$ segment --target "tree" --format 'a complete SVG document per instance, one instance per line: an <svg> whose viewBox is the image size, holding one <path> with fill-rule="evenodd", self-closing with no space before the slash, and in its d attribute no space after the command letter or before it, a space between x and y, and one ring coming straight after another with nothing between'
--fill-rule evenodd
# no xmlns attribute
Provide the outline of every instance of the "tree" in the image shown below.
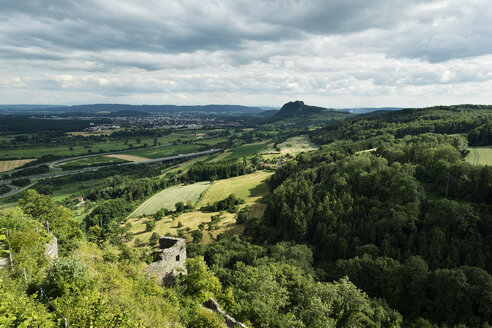
<svg viewBox="0 0 492 328"><path fill-rule="evenodd" d="M149 239L149 244L150 246L154 246L158 241L160 237L158 233L157 232L153 232Z"/></svg>
<svg viewBox="0 0 492 328"><path fill-rule="evenodd" d="M198 243L202 241L203 237L203 232L199 230L193 230L191 233L192 238L194 243Z"/></svg>
<svg viewBox="0 0 492 328"><path fill-rule="evenodd" d="M209 298L221 290L221 284L217 277L208 269L203 257L195 257L187 260L186 265L188 274L182 277L182 283L185 288L185 294L194 298L196 298L199 303L203 303Z"/></svg>
<svg viewBox="0 0 492 328"><path fill-rule="evenodd" d="M178 213L183 212L185 208L185 206L183 202L179 202L175 203L175 211Z"/></svg>
<svg viewBox="0 0 492 328"><path fill-rule="evenodd" d="M147 220L145 224L146 230L148 232L152 231L155 228L156 224L154 220L150 219L148 220Z"/></svg>
<svg viewBox="0 0 492 328"><path fill-rule="evenodd" d="M19 200L19 204L25 213L30 215L42 224L46 226L48 221L49 223L50 232L54 233L57 237L61 254L74 248L74 239L80 238L82 233L79 227L79 223L73 219L73 215L72 211L64 207L53 202L53 200L48 196L38 194L35 190L27 190L24 195L24 197Z"/></svg>

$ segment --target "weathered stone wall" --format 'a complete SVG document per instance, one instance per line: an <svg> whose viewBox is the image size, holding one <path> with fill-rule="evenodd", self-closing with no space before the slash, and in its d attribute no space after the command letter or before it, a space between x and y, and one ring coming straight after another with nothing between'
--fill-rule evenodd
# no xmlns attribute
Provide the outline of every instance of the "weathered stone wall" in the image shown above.
<svg viewBox="0 0 492 328"><path fill-rule="evenodd" d="M159 249L154 254L154 262L146 269L149 274L155 276L159 284L167 284L172 282L175 277L186 273L185 260L186 262L186 244L185 239L169 237L163 237L159 239Z"/></svg>
<svg viewBox="0 0 492 328"><path fill-rule="evenodd" d="M221 314L221 315L225 317L227 327L230 328L238 328L236 327L244 328L248 328L248 327L231 316L221 309L220 305L213 298L209 298L204 304L205 307L215 312L217 312Z"/></svg>
<svg viewBox="0 0 492 328"><path fill-rule="evenodd" d="M58 257L58 252L57 239L58 238L54 237L46 244L45 245L45 254L47 258L51 260L53 259L57 259Z"/></svg>
<svg viewBox="0 0 492 328"><path fill-rule="evenodd" d="M0 252L0 269L2 269L10 264L10 260L8 254L1 254ZM6 244L0 244L0 249L4 250L8 250L8 248Z"/></svg>

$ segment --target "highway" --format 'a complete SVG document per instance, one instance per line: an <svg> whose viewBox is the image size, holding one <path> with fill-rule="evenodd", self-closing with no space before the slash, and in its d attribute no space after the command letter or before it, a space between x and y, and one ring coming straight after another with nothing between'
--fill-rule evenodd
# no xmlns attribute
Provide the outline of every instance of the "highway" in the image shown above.
<svg viewBox="0 0 492 328"><path fill-rule="evenodd" d="M92 171L96 171L103 168L126 165L131 165L142 164L147 165L172 161L183 159L194 158L219 152L223 149L221 148L217 149L211 149L204 151L186 154L182 154L161 158L135 162L129 162L109 165L89 167L83 169L71 171L62 171L52 172L28 176L17 177L13 179L6 179L0 180L0 184L7 184L11 187L16 188L0 196L0 198L8 197L23 191L38 182L33 183L28 186L18 189L14 186L9 184L14 180L19 179L47 179L77 174ZM48 163L44 163L51 167L64 161L72 160L89 156L81 156L77 157L73 157L68 159L59 160Z"/></svg>

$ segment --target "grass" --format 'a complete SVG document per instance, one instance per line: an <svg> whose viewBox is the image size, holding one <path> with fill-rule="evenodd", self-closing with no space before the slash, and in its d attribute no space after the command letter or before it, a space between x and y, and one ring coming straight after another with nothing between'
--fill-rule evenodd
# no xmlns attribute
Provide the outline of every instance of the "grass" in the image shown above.
<svg viewBox="0 0 492 328"><path fill-rule="evenodd" d="M300 153L318 149L316 145L312 143L308 136L302 135L303 136L291 137L284 142L277 145L282 155L290 154L292 155L296 155Z"/></svg>
<svg viewBox="0 0 492 328"><path fill-rule="evenodd" d="M127 160L125 160L118 158L106 157L108 156L100 155L102 156L97 156L82 158L71 161L64 162L59 164L58 167L62 167L66 165L69 166L86 166L102 164L115 164L127 162Z"/></svg>
<svg viewBox="0 0 492 328"><path fill-rule="evenodd" d="M154 230L150 232L145 232L145 224L150 218L133 218L127 221L132 224L131 232L135 235L133 236L147 243L153 232L157 232L161 237L169 234L173 236L178 236L178 229L189 230L190 231L198 229L198 225L203 222L207 223L211 222L211 216L219 213L205 213L196 211L181 214L180 216L174 219L170 216L156 222L156 226ZM203 230L203 238L202 243L207 244L212 243L219 233L226 233L227 236L231 236L235 234L241 234L244 229L243 225L236 225L235 220L236 214L226 213L222 214L223 219L219 222L218 229L210 231L207 230ZM192 240L190 233L185 233L185 237L188 242ZM178 228L178 222L181 222L183 226ZM135 239L131 242L134 246Z"/></svg>
<svg viewBox="0 0 492 328"><path fill-rule="evenodd" d="M465 160L470 163L476 165L492 165L492 146L485 146L481 147L475 147L469 148L470 152L466 157Z"/></svg>
<svg viewBox="0 0 492 328"><path fill-rule="evenodd" d="M232 178L215 181L202 196L197 205L199 207L224 199L231 194L235 194L239 198L244 199L247 204L255 201L262 197L268 190L267 179L273 174L272 172L258 171L257 172L250 174Z"/></svg>
<svg viewBox="0 0 492 328"><path fill-rule="evenodd" d="M101 179L97 179L78 182L80 183L75 183L63 185L59 187L55 187L53 191L52 197L55 201L59 201L72 195L77 194L81 192L95 188L105 183L105 178Z"/></svg>
<svg viewBox="0 0 492 328"><path fill-rule="evenodd" d="M141 143L137 143L137 137L133 138L119 139L109 137L104 141L89 144L85 146L79 145L73 146L71 150L68 145L50 144L36 145L24 144L20 145L16 148L10 148L0 149L0 160L20 158L38 158L47 155L57 155L65 157L71 157L96 153L100 151L105 152L125 150L131 150L130 143L135 147L140 147L144 144L151 146L154 144L154 138L138 138ZM194 135L195 131L191 130L173 131L171 134L157 138L157 142L165 145L179 141L191 141L197 139ZM144 147L143 151L147 150ZM163 156L157 156L156 158Z"/></svg>
<svg viewBox="0 0 492 328"><path fill-rule="evenodd" d="M113 154L109 155L105 155L105 157L112 158L120 159L126 161L139 162L149 160L149 158L141 157L132 155L124 154Z"/></svg>
<svg viewBox="0 0 492 328"><path fill-rule="evenodd" d="M228 138L219 137L219 138L200 139L196 139L195 143L200 144L211 146L215 146L216 144L221 143L228 141Z"/></svg>
<svg viewBox="0 0 492 328"><path fill-rule="evenodd" d="M228 150L230 153L226 158L228 159L235 158L251 157L258 153L270 150L272 148L270 144L271 142L272 141L268 140L267 141L249 144L242 145Z"/></svg>
<svg viewBox="0 0 492 328"><path fill-rule="evenodd" d="M206 181L207 182L201 182L190 185L183 185L170 187L160 192L149 199L130 215L133 217L144 215L154 214L163 207L169 210L174 210L176 202L183 202L186 204L189 200L194 204L197 202L203 192L210 187L210 182Z"/></svg>
<svg viewBox="0 0 492 328"><path fill-rule="evenodd" d="M247 218L260 218L267 206L258 200L268 192L268 187L266 181L272 173L260 171L251 174L217 181L206 190L201 199L197 204L197 208L211 202L223 199L231 193L235 194L239 197L245 199L246 203L240 207L251 206L247 214ZM211 217L221 213L215 212L208 212L194 211L192 212L184 213L173 219L170 215L156 222L156 226L154 230L149 232L145 232L145 223L153 218L143 217L135 217L128 220L132 225L131 231L135 237L142 241L147 242L153 232L157 232L161 236L168 234L177 237L179 229L192 231L198 229L198 225L203 222L207 224L211 221ZM203 238L202 243L209 244L213 242L219 234L224 233L228 238L235 234L242 234L244 227L235 223L236 213L229 213L225 212L220 215L224 218L218 224L217 229L210 231L206 229L203 232ZM191 241L191 234L185 231L185 236L188 241ZM178 222L181 222L182 227L178 229ZM183 201L182 198L176 201Z"/></svg>
<svg viewBox="0 0 492 328"><path fill-rule="evenodd" d="M200 145L190 144L178 144L180 145L175 145L163 147L154 148L150 149L145 149L137 150L129 152L125 152L125 154L154 159L181 154L185 154L189 153L198 152L201 147Z"/></svg>
<svg viewBox="0 0 492 328"><path fill-rule="evenodd" d="M0 172L6 172L23 166L26 164L36 160L37 159L25 159L23 160L16 160L0 161Z"/></svg>

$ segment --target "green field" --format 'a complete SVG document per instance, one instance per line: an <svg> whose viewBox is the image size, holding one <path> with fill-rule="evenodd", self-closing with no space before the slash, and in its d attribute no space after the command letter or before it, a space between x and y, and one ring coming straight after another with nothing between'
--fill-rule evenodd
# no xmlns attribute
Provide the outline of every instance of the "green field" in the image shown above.
<svg viewBox="0 0 492 328"><path fill-rule="evenodd" d="M281 154L284 155L288 154L295 155L299 153L319 149L314 143L313 144L307 135L301 135L303 136L291 137L284 142L277 145L279 149Z"/></svg>
<svg viewBox="0 0 492 328"><path fill-rule="evenodd" d="M235 194L239 198L244 199L247 203L255 201L268 192L268 186L266 182L268 178L272 175L272 172L257 171L257 172L250 174L232 178L215 181L202 196L196 207L204 206L208 203L213 203L225 198L231 194Z"/></svg>
<svg viewBox="0 0 492 328"><path fill-rule="evenodd" d="M228 141L228 138L224 138L220 137L218 138L200 139L196 140L195 143L200 144L211 146L213 146L219 143L222 143Z"/></svg>
<svg viewBox="0 0 492 328"><path fill-rule="evenodd" d="M132 155L154 159L181 154L185 154L189 153L198 152L202 146L193 144L180 144L176 145L154 148L150 149L134 150L136 151L125 152L125 154Z"/></svg>
<svg viewBox="0 0 492 328"><path fill-rule="evenodd" d="M57 165L58 167L69 166L86 166L104 164L113 164L124 163L128 161L126 161L121 159L102 156L95 156L77 159L76 160L64 162Z"/></svg>
<svg viewBox="0 0 492 328"><path fill-rule="evenodd" d="M247 144L233 148L232 148L228 150L230 153L227 159L233 158L237 158L250 157L254 156L255 154L270 150L273 150L270 144L272 142L269 140L267 141L257 143Z"/></svg>
<svg viewBox="0 0 492 328"><path fill-rule="evenodd" d="M59 187L54 187L52 197L55 201L59 201L74 194L80 193L88 190L93 189L105 183L105 178L101 179L97 179L85 181L82 181L78 183L67 184Z"/></svg>
<svg viewBox="0 0 492 328"><path fill-rule="evenodd" d="M191 201L194 205L198 200L203 192L210 187L210 182L206 181L184 186L183 185L170 187L158 193L141 205L135 212L131 214L132 217L153 214L162 208L165 208L173 211L175 207L174 205L178 202L185 202Z"/></svg>
<svg viewBox="0 0 492 328"><path fill-rule="evenodd" d="M141 143L137 143L137 137L116 139L116 138L107 137L106 140L100 142L88 143L84 146L80 145L74 145L71 150L68 145L51 144L41 145L20 145L14 149L8 148L0 149L0 160L4 160L18 158L38 158L45 155L57 155L65 157L70 157L84 155L101 152L107 152L131 149L130 144L134 147L141 147L145 144L152 147L154 143L154 138L146 137L138 138ZM179 141L191 141L196 139L195 130L186 130L182 131L175 131L168 135L157 138L157 142L165 145ZM72 137L66 137L69 139Z"/></svg>
<svg viewBox="0 0 492 328"><path fill-rule="evenodd" d="M492 146L485 146L481 147L475 147L469 148L470 152L466 157L465 160L470 163L476 165L492 165Z"/></svg>

